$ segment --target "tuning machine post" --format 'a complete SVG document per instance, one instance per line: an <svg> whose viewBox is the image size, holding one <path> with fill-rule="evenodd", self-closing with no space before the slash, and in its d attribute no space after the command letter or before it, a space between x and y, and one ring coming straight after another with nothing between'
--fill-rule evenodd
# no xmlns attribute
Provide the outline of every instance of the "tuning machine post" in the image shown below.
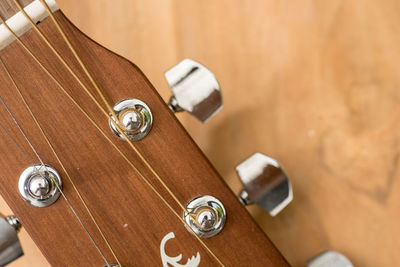
<svg viewBox="0 0 400 267"><path fill-rule="evenodd" d="M127 98L129 99L124 99L115 104L113 108L117 118L112 118L114 121L109 120L109 125L111 130L116 136L122 140L126 140L124 136L114 124L118 124L128 138L132 141L138 141L142 139L148 135L152 127L153 120L153 116L151 111L149 107L142 101L138 99L132 98Z"/></svg>
<svg viewBox="0 0 400 267"><path fill-rule="evenodd" d="M196 61L189 59L185 59L172 68L165 72L165 76L173 94L169 101L168 105L173 112L187 111L204 123L219 111L222 107L222 96L220 87L213 73L208 69Z"/></svg>
<svg viewBox="0 0 400 267"><path fill-rule="evenodd" d="M22 226L16 216L12 216L4 217L0 216L0 266L4 266L10 263L23 255L23 251L17 235Z"/></svg>
<svg viewBox="0 0 400 267"><path fill-rule="evenodd" d="M24 201L33 206L41 208L47 207L51 205L57 201L61 194L62 185L62 181L60 176L56 169L48 165L44 164L35 164L25 169L20 176L19 182L18 184L19 192Z"/></svg>
<svg viewBox="0 0 400 267"><path fill-rule="evenodd" d="M293 193L290 181L278 162L274 159L260 153L255 153L250 157L236 167L236 170L240 180L244 187L239 194L239 200L245 205L249 205L255 203L266 211L272 216L276 215L288 205L293 200Z"/></svg>
<svg viewBox="0 0 400 267"><path fill-rule="evenodd" d="M189 201L186 206L186 210L181 217L186 221L186 227L188 231L202 238L209 238L214 236L221 232L224 227L226 219L226 211L221 201L214 197L209 195L202 195L204 196L199 196ZM188 230L190 226L191 230Z"/></svg>

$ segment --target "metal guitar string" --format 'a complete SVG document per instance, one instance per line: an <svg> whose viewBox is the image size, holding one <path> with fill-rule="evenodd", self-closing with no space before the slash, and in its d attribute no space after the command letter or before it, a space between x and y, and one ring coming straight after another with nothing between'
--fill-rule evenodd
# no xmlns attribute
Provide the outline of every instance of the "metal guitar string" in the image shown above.
<svg viewBox="0 0 400 267"><path fill-rule="evenodd" d="M32 26L39 35L56 56L63 64L72 75L74 78L99 108L115 126L121 133L128 142L131 147L139 157L146 166L153 174L171 196L174 200L182 209L187 215L185 216L190 216L194 219L184 206L180 202L170 189L161 178L159 175L151 166L141 153L137 149L129 139L125 133L125 132L113 118L117 118L115 112L106 100L100 89L95 81L78 55L67 37L57 21L55 19L50 9L47 4L41 0L42 3L54 21L59 31L66 42L71 51L88 77L92 84L99 93L103 101L108 107L110 114L104 109L94 96L76 74L50 42L46 36L39 30L37 26L34 22L24 10L17 0L14 0L15 3L19 8L22 13Z"/></svg>
<svg viewBox="0 0 400 267"><path fill-rule="evenodd" d="M128 137L125 132L120 126L117 122L118 117L115 112L111 106L107 101L104 95L92 76L72 45L70 41L63 30L51 11L47 4L44 0L40 0L42 4L46 9L61 35L68 46L81 67L99 95L106 106L108 111L99 103L95 97L79 78L76 74L50 42L44 34L42 33L34 22L24 10L17 0L14 1L20 10L35 30L40 36L47 45L73 76L89 96L92 100L114 125L127 141L130 146L135 152L146 166L153 174L161 184L167 191L178 205L182 208L182 210L188 214L190 214L186 209L180 202L172 191L166 184L162 179L158 173L153 169L149 163L145 158Z"/></svg>
<svg viewBox="0 0 400 267"><path fill-rule="evenodd" d="M52 80L62 91L75 105L86 117L91 123L106 139L120 154L139 174L142 175L130 161L105 133L93 120L88 114L76 101L66 90L63 86L49 71L30 50L9 27L7 24L4 24L6 28L11 32L20 44L25 50L35 61L42 69ZM145 180L145 181L155 192L174 213L172 208L166 200L157 192L155 188L153 188L152 184ZM0 22L2 19L0 16ZM177 217L179 215L176 213ZM100 232L103 236L102 232ZM98 230L101 231L101 229ZM4 19L3 22L4 23Z"/></svg>
<svg viewBox="0 0 400 267"><path fill-rule="evenodd" d="M68 38L58 22L55 18L48 5L44 0L40 0L42 4L46 9L61 35L88 78L100 96L103 102L106 106L108 110L108 113L97 100L87 87L83 83L76 74L50 42L33 21L22 8L19 3L17 4L24 15L28 20L33 27L45 42L52 51L57 57L64 65L78 82L89 96L103 113L119 131L140 159L152 173L161 184L164 188L184 212L185 216L188 216L195 220L191 213L187 210L185 206L181 204L177 197L145 158L141 152L140 152L129 138L125 132L118 123L117 115L114 110L108 102L105 97L98 85L79 56ZM16 2L18 0L13 0Z"/></svg>
<svg viewBox="0 0 400 267"><path fill-rule="evenodd" d="M33 165L34 163L28 155L22 148L14 138L11 134L0 121L0 127L7 135L13 142L24 156L28 162Z"/></svg>
<svg viewBox="0 0 400 267"><path fill-rule="evenodd" d="M90 117L79 105L66 90L57 80L43 65L38 59L25 45L13 31L9 28L7 24L3 22L4 24L8 30L9 30L22 46L30 55L49 76L61 89L67 96L79 109L100 132L110 143L121 155L138 173L140 176L152 189L160 198L175 215L187 226L189 230L193 232L194 235L197 239L210 254L217 260L220 265L224 266L222 263L212 252L205 244L193 231L187 224L179 215L179 214L175 212L168 202L164 199L162 195L160 195L154 187L140 172L132 163L113 142Z"/></svg>
<svg viewBox="0 0 400 267"><path fill-rule="evenodd" d="M42 4L46 9L49 15L58 29L73 54L88 77L103 101L112 116L110 118L105 109L103 112L110 120L113 124L115 126L142 161L167 191L170 195L175 201L182 209L184 211L185 217L187 216L191 217L195 222L196 220L192 215L192 213L187 210L185 206L181 204L179 200L176 196L171 190L156 171L145 158L141 152L140 152L129 138L123 129L119 125L117 122L117 118L118 118L110 104L107 102L106 98L78 54L70 41L64 31L47 4L44 0L40 0ZM183 223L194 235L201 244L215 259L221 266L225 266L221 261L201 239L179 214L171 208L171 209L175 214ZM100 109L102 109L102 107L95 98L90 92L86 86L83 87L88 95L90 95L93 100ZM52 49L54 53L58 53L54 47L48 41L48 44ZM135 168L137 171L144 180L149 180L143 176L135 166ZM40 31L36 24L33 24L33 26L39 33ZM25 16L29 17L25 12ZM67 65L64 60L64 65ZM112 119L113 116L115 120ZM160 194L157 192L158 196ZM30 20L32 23L34 22ZM45 36L41 34L43 37ZM168 203L164 201L166 204ZM150 184L149 182L146 183Z"/></svg>
<svg viewBox="0 0 400 267"><path fill-rule="evenodd" d="M62 189L59 185L57 181L54 181L54 183L66 202L68 206L75 216L79 223L85 231L98 252L108 267L109 264L101 250L88 230L75 210L67 197L64 193ZM3 98L0 95L0 101L3 106L19 130L39 161L41 165L44 169L47 169L43 161L36 150L24 131L9 108L6 104ZM12 136L0 122L0 127L2 128L25 157L34 167L35 171L43 178L45 179L41 172L37 169L32 160L28 155ZM9 71L5 65L2 59L0 57L0 63L5 71L12 82L19 93L20 91ZM36 118L32 116L35 121L36 123ZM51 175L50 178L55 179ZM22 94L19 95L23 98ZM31 111L29 115L32 115ZM25 104L25 100L23 99L23 100ZM61 162L59 163L63 166ZM65 172L65 168L63 167L63 168Z"/></svg>
<svg viewBox="0 0 400 267"><path fill-rule="evenodd" d="M11 111L6 104L1 96L0 95L0 100L2 104L5 108L8 113L12 119L15 125L16 125L23 136L28 143L32 150L35 154L37 158L38 158L42 165L44 165L44 164L39 156L37 152L34 148L32 144L27 137L27 136L19 124L16 119L13 115ZM0 57L0 62L3 68L7 71L6 67L5 67L4 63ZM8 75L8 72L7 73Z"/></svg>
<svg viewBox="0 0 400 267"><path fill-rule="evenodd" d="M45 6L53 20L62 34L65 40L68 44L73 52L75 56L88 76L105 103L110 109L110 113L115 117L116 117L115 113L111 107L106 101L104 96L99 88L96 84L85 66L73 48L71 44L63 31L55 18L47 5L43 0L41 0L42 4ZM152 172L169 193L185 212L190 215L190 213L186 209L179 201L176 197L157 173L151 166L144 157L137 149L129 139L119 125L112 120L111 121L122 134L126 139L130 145L146 165ZM188 226L186 222L176 213L168 203L156 190L151 184L139 171L131 162L129 162L132 167L138 172L141 177L157 194L164 202L185 225ZM80 83L85 90L92 99L98 106L103 113L110 119L109 115L97 101L95 97L91 94L87 87L81 82ZM200 238L193 231L190 227L188 227L194 234L197 239L216 260L223 266L222 262L215 255ZM44 36L36 26L27 14L25 12L24 16L25 15L53 51L57 55L58 53L50 43ZM70 71L79 82L79 79L73 72L66 62L62 58L59 54L58 57ZM118 149L121 154L125 159L129 161L123 153ZM65 94L69 95L66 90L62 88ZM95 125L98 130L102 130L96 125ZM19 5L21 11L23 11L22 7ZM73 102L79 106L76 101ZM114 145L113 143L114 148L118 148ZM35 60L40 63L36 58ZM70 95L69 98L73 99ZM82 108L79 109L83 112ZM94 124L93 120L90 121ZM101 133L106 136L103 132ZM31 52L29 53L33 56ZM50 74L47 70L46 72ZM23 48L27 49L26 47ZM59 83L56 84L60 85Z"/></svg>
<svg viewBox="0 0 400 267"><path fill-rule="evenodd" d="M68 173L64 168L69 180L77 194L80 200L84 206L90 217L93 222L98 230L103 239L113 255L115 259L120 266L122 266L116 255L101 229L83 198ZM32 53L26 46L26 45L21 42L19 38L16 34L8 25L2 17L0 17L0 20L6 28L17 40L23 47L35 60L39 65L42 65L38 59ZM47 74L51 77L52 76L48 70L44 69ZM48 142L50 145L53 151L53 153L56 153L49 142ZM57 82L54 77L52 77L56 82L59 86L58 80ZM19 6L20 6L19 3L15 3ZM34 117L33 112L31 115ZM41 130L43 134L44 134L43 130ZM60 161L57 155L58 160ZM28 110L30 110L29 108L28 106ZM46 136L47 142L48 140Z"/></svg>

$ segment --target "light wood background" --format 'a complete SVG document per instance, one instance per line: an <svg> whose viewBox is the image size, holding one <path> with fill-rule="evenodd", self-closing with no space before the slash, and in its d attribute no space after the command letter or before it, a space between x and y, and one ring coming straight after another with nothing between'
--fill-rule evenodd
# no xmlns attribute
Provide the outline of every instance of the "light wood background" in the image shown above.
<svg viewBox="0 0 400 267"><path fill-rule="evenodd" d="M398 168L400 139L400 67L400 4L396 1L294 0L290 1L270 0L204 0L200 1L168 0L159 1L153 0L58 0L59 5L73 22L93 39L137 64L149 78L165 99L169 99L169 91L162 72L187 56L205 64L215 73L223 89L224 109L207 124L203 125L187 114L177 115L185 126L235 192L241 189L233 167L257 150L277 158L285 168L292 181L295 200L277 217L271 218L255 206L250 209L258 222L293 266L304 266L307 259L326 249L338 250L348 256L356 266L397 266L400 262L400 227L400 174ZM27 256L9 266L49 266L24 231L20 236ZM0 202L0 213L10 213L5 204Z"/></svg>

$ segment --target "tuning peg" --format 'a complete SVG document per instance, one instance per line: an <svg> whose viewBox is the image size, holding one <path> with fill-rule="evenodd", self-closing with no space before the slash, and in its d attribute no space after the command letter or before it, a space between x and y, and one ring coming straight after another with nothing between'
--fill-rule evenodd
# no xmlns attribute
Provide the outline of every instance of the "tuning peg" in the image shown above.
<svg viewBox="0 0 400 267"><path fill-rule="evenodd" d="M319 254L318 255L307 262L307 267L353 267L353 265L349 259L343 255L339 253L334 251L329 250Z"/></svg>
<svg viewBox="0 0 400 267"><path fill-rule="evenodd" d="M23 255L23 253L17 234L22 227L18 219L14 216L4 217L0 217L0 266L4 266L10 263L18 258Z"/></svg>
<svg viewBox="0 0 400 267"><path fill-rule="evenodd" d="M168 105L173 112L187 111L204 123L219 111L222 106L222 96L220 87L213 73L205 67L194 60L188 59L184 59L184 60L166 72L165 71L165 76L173 94L168 104Z"/></svg>
<svg viewBox="0 0 400 267"><path fill-rule="evenodd" d="M244 189L239 194L239 200L245 205L249 205L255 203L266 211L272 216L275 216L291 202L293 198L293 194L291 184L286 175L276 160L260 153L255 153L250 157L236 167L239 178L243 185Z"/></svg>

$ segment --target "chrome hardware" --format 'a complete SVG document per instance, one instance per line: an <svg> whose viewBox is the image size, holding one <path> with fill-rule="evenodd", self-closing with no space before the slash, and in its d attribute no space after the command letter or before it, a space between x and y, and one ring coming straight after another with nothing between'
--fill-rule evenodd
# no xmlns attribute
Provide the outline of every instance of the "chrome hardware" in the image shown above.
<svg viewBox="0 0 400 267"><path fill-rule="evenodd" d="M9 225L11 225L18 234L19 232L22 227L22 225L16 216L7 216L9 217L5 217L5 219Z"/></svg>
<svg viewBox="0 0 400 267"><path fill-rule="evenodd" d="M23 255L23 251L20 244L17 234L21 227L21 224L15 216L11 216L4 218L0 217L0 266L4 266L10 263Z"/></svg>
<svg viewBox="0 0 400 267"><path fill-rule="evenodd" d="M201 121L205 122L218 112L221 107L222 109L222 96L220 87L213 73L205 67L194 60L188 59L184 59L184 60L166 72L165 71L165 76L170 87L173 93L168 105L173 112L187 111Z"/></svg>
<svg viewBox="0 0 400 267"><path fill-rule="evenodd" d="M200 237L204 238L208 238L214 236L220 232L223 228L225 223L226 217L226 212L224 207L220 201L214 197L208 195L204 195L195 198L188 202L186 208L189 213L185 212L183 214L183 218L186 222L189 227ZM193 233L193 232L188 229L189 232Z"/></svg>
<svg viewBox="0 0 400 267"><path fill-rule="evenodd" d="M137 99L125 99L117 103L113 108L118 118L117 119L113 118L114 120L121 128L129 138L130 140L135 141L141 140L143 138L150 132L152 125L153 119L151 111L149 107L143 102ZM124 136L123 136L114 124L110 119L109 124L111 129L114 134L122 140L125 140Z"/></svg>
<svg viewBox="0 0 400 267"><path fill-rule="evenodd" d="M260 153L256 153L236 167L236 170L244 188L239 194L239 200L245 205L249 205L255 203L268 212L271 216L275 216L277 214L290 203L293 198L293 194L291 184L289 180L277 161L267 156Z"/></svg>
<svg viewBox="0 0 400 267"><path fill-rule="evenodd" d="M20 177L18 186L20 194L25 201L31 205L37 207L45 207L49 206L55 202L59 198L60 194L60 190L58 190L62 188L62 182L60 176L56 170L52 166L46 165L38 164L31 166L24 170Z"/></svg>
<svg viewBox="0 0 400 267"><path fill-rule="evenodd" d="M353 267L353 265L349 259L343 255L337 252L328 250L318 255L307 262L307 267Z"/></svg>

